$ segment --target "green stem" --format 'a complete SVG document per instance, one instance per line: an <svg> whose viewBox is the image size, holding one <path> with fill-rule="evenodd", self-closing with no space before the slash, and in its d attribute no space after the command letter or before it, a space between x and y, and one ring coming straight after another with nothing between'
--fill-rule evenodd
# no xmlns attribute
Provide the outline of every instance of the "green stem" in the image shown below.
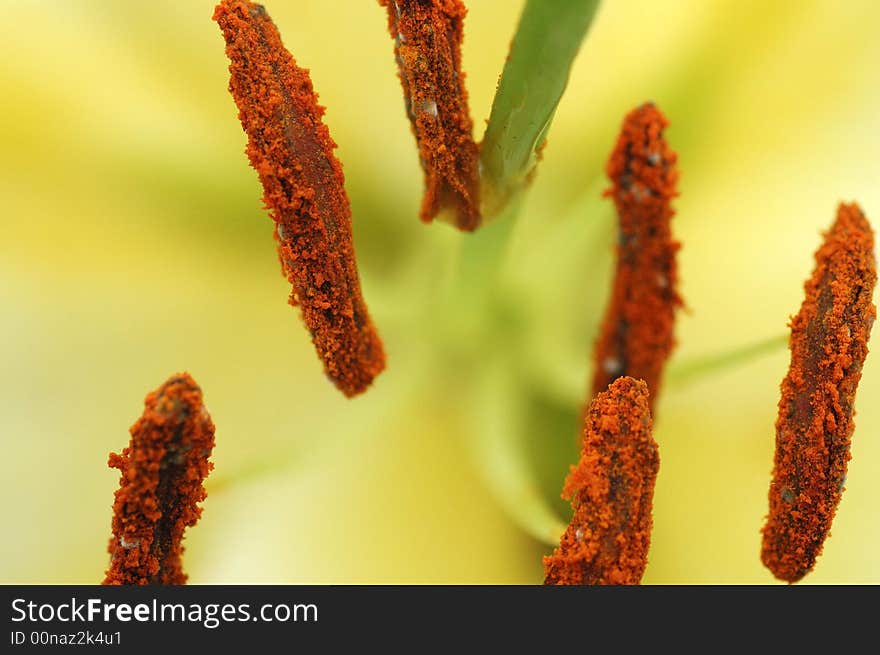
<svg viewBox="0 0 880 655"><path fill-rule="evenodd" d="M701 378L748 362L763 355L781 350L789 343L789 334L783 334L774 337L719 353L693 358L671 366L668 375L668 382L674 386L682 386Z"/></svg>
<svg viewBox="0 0 880 655"><path fill-rule="evenodd" d="M302 464L305 456L303 452L294 452L282 451L273 453L271 457L263 457L254 459L245 463L233 472L209 477L205 484L207 491L212 495L226 491L238 485L244 485L274 476L289 472Z"/></svg>
<svg viewBox="0 0 880 655"><path fill-rule="evenodd" d="M525 422L523 414L523 398L504 362L483 363L484 370L479 383L471 388L476 390L470 410L472 423L470 443L476 468L481 473L489 491L513 522L533 537L549 545L557 545L566 526L544 497L524 451L521 430ZM565 472L560 472L561 479Z"/></svg>
<svg viewBox="0 0 880 655"><path fill-rule="evenodd" d="M493 104L485 136L481 148L483 215L489 219L500 213L527 184L534 168L551 122L568 81L572 63L596 13L600 0L528 0L522 14Z"/></svg>
<svg viewBox="0 0 880 655"><path fill-rule="evenodd" d="M480 231L460 236L458 255L449 285L442 296L428 299L426 306L431 321L441 317L443 329L439 331L439 345L444 358L451 356L468 359L475 357L493 338L493 330L498 328L499 296L497 289L500 273L507 255L515 221L506 219L484 226Z"/></svg>
<svg viewBox="0 0 880 655"><path fill-rule="evenodd" d="M456 285L459 291L471 296L478 292L488 293L495 284L507 253L515 222L509 215L502 220L497 221L472 234L463 235L458 267L458 277ZM516 208L511 206L508 211L514 214Z"/></svg>

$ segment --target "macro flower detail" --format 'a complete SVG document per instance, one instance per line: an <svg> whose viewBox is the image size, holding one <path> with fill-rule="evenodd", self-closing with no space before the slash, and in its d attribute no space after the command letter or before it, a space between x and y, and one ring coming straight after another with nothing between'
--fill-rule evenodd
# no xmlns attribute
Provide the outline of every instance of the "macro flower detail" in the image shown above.
<svg viewBox="0 0 880 655"><path fill-rule="evenodd" d="M308 72L300 67L284 47L276 27L262 6L245 0L224 0L215 9L214 18L223 32L230 65L230 91L238 107L241 124L248 137L247 154L264 188L263 200L272 217L282 271L293 287L289 303L299 306L326 373L341 392L350 397L362 393L385 367L384 348L362 297L352 235L351 212L341 165L332 152L336 146L322 120L324 109L318 103Z"/></svg>
<svg viewBox="0 0 880 655"><path fill-rule="evenodd" d="M682 302L677 290L678 282L676 254L681 246L672 237L671 222L674 212L670 203L677 194L677 157L662 135L668 121L653 103L646 103L630 112L625 118L621 132L606 167L612 186L605 194L614 200L618 218L618 242L616 248L616 267L611 296L595 347L595 365L592 387L594 397L620 376L630 376L644 380L648 384L652 406L656 403L660 388L663 368L675 345L674 331L675 315Z"/></svg>
<svg viewBox="0 0 880 655"><path fill-rule="evenodd" d="M214 425L203 404L201 389L189 374L183 373L171 377L157 389L147 395L143 414L130 429L131 442L120 454L110 453L108 465L121 471L120 487L115 493L109 552L112 560L103 581L105 585L183 585L187 579L182 567L182 540L186 528L195 525L201 515L199 504L207 496L202 483L213 466L209 461L214 444Z"/></svg>
<svg viewBox="0 0 880 655"><path fill-rule="evenodd" d="M644 381L622 376L591 401L587 416L580 460L571 470L565 482L562 497L571 501L574 514L554 553L544 558L545 585L638 584L646 568L652 525L652 507L654 486L659 467L658 447L653 438L648 386Z"/></svg>
<svg viewBox="0 0 880 655"><path fill-rule="evenodd" d="M867 344L877 311L871 300L877 277L873 233L869 222L856 204L840 204L835 221L815 256L815 268L805 287L805 298L797 315L790 320L791 367L782 382L776 427L776 443L772 481L769 492L769 513L763 532L761 559L774 576L790 583L798 581L812 569L827 536L844 488L853 428L853 403L868 349Z"/></svg>
<svg viewBox="0 0 880 655"><path fill-rule="evenodd" d="M642 382L659 455L646 564L639 585L799 585L880 584L880 438L880 359L873 350L880 209L877 100L880 2L615 2L599 0L213 0L209 2L21 2L11 6L0 48L10 68L0 79L4 215L0 257L2 407L0 485L7 531L0 550L4 585L123 584L164 601L163 581L185 577L187 585L534 584L637 578L636 566L604 563L602 529L629 544L626 515L615 454L576 480L594 399L611 415L609 394L622 379ZM217 428L202 500L183 503L204 513L177 545L161 522L180 509L160 507L160 484L176 468L175 437L210 429L194 425L196 384ZM284 607L278 620L249 622L254 635L285 630Z"/></svg>
<svg viewBox="0 0 880 655"><path fill-rule="evenodd" d="M425 190L420 214L422 221L429 222L446 208L454 212L453 223L462 230L471 231L480 225L479 190L479 147L472 137L473 127L461 65L461 46L463 35L463 21L467 11L462 0L379 0L379 4L387 8L389 32L394 40L395 54L408 118L417 141L425 182Z"/></svg>

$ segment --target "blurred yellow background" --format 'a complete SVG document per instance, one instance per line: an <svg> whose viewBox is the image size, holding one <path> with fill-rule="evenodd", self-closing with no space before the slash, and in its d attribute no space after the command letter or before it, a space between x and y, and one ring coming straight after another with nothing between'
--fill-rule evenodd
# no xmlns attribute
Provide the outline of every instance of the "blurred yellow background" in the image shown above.
<svg viewBox="0 0 880 655"><path fill-rule="evenodd" d="M404 111L384 10L369 0L267 0L266 5L295 59L310 70L345 169L365 298L386 343L390 366L368 393L349 402L327 382L297 313L285 304L290 285L281 276L256 174L243 156L245 140L230 96L223 40L211 17L214 2L63 0L55 2L0 2L0 204L0 486L5 531L0 546L0 583L93 583L102 579L117 472L106 468L107 453L124 447L145 395L177 370L189 370L201 385L218 433L202 522L187 534L185 564L192 583L534 583L542 581L541 555L551 550L522 531L486 483L486 463L476 456L465 408L483 376L479 356L452 374L437 362L444 325L469 318L425 312L452 265L462 237L446 225L423 226L417 219L422 174ZM510 355L528 378L533 400L521 425L546 497L559 494L572 444L578 392L586 387L591 345L610 279L610 207L599 199L602 169L624 114L643 100L654 100L672 121L667 137L680 156L681 183L674 228L683 245L679 267L688 311L680 315L675 365L785 333L787 317L797 311L816 247L840 200L856 200L880 227L879 3L864 1L616 0L604 3L573 69L534 184L523 206L503 280L507 300L524 321L525 347ZM661 455L647 583L770 583L758 556L772 457L778 387L789 362L786 350L664 389L655 428ZM823 555L805 583L880 583L880 360L875 353L864 366L846 491ZM465 27L464 66L479 139L522 1L472 0ZM543 447L562 456L540 458Z"/></svg>

